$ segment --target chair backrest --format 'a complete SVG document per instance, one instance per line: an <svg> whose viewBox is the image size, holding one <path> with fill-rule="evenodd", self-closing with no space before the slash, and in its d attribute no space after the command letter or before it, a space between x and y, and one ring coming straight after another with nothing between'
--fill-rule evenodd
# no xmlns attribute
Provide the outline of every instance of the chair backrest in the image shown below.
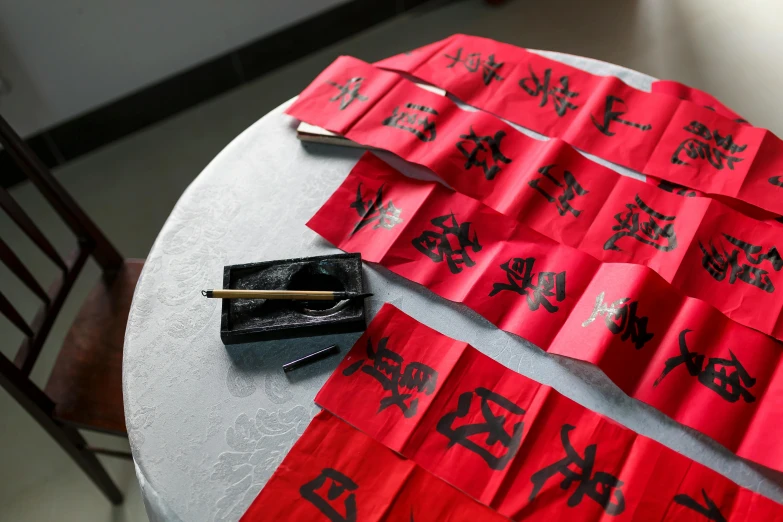
<svg viewBox="0 0 783 522"><path fill-rule="evenodd" d="M0 260L42 303L32 322L28 324L11 302L11 297L0 292L0 312L23 333L24 339L12 362L0 352L0 384L8 384L10 378L17 387L24 380L28 379L55 320L65 300L88 257L92 256L105 272L113 273L123 266L123 258L30 148L0 115L0 144L56 212L76 238L76 245L72 253L63 259L28 215L5 189L0 188L0 207L31 241L58 267L60 272L56 280L45 289L4 240L0 237Z"/></svg>

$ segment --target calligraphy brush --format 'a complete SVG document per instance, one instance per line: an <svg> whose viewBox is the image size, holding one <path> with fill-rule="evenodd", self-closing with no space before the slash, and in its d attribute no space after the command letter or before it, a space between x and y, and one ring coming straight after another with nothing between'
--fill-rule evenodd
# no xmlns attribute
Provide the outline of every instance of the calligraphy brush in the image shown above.
<svg viewBox="0 0 783 522"><path fill-rule="evenodd" d="M350 299L360 299L371 297L372 293L328 291L306 291L284 290L245 290L223 289L215 289L213 290L201 290L202 295L208 298L237 299L256 299L279 300L294 300L313 301L317 300L326 301L338 301Z"/></svg>

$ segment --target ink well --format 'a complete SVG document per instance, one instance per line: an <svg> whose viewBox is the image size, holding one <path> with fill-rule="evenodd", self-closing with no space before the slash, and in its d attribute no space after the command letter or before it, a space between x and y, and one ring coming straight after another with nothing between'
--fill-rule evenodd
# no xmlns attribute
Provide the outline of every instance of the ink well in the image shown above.
<svg viewBox="0 0 783 522"><path fill-rule="evenodd" d="M250 299L222 299L221 339L225 345L276 339L314 336L359 331L366 329L364 299L349 299L338 301L305 301ZM322 256L270 261L228 266L224 267L223 288L237 290L317 290L340 292L364 292L361 258L360 254L333 254Z"/></svg>

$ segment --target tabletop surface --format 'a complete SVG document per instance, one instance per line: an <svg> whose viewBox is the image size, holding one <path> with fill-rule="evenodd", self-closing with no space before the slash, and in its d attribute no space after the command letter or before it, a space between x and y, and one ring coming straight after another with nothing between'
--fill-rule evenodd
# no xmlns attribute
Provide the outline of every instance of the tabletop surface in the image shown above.
<svg viewBox="0 0 783 522"><path fill-rule="evenodd" d="M126 420L137 474L151 521L237 520L256 496L316 412L313 397L360 334L346 334L225 346L220 341L220 300L202 298L200 289L221 287L224 265L334 253L338 251L304 225L341 183L363 152L353 148L299 143L295 134L296 121L282 113L285 104L266 115L236 138L203 170L181 197L161 231L149 255L133 301L125 339L123 377ZM552 387L575 401L712 468L745 487L783 501L780 477L739 459L709 439L678 424L652 408L627 397L596 368L582 362L548 355L519 337L503 332L464 306L451 303L379 266L364 264L365 287L375 295L366 302L370 319L386 301L436 330L469 343L511 369ZM648 91L654 78L615 65L560 53L540 52L549 57L597 74L617 76L634 87ZM285 375L280 365L333 343L339 344L342 353ZM410 174L421 175L406 168L402 162L382 153L381 157ZM585 154L624 175L642 176ZM530 136L543 137L514 125Z"/></svg>

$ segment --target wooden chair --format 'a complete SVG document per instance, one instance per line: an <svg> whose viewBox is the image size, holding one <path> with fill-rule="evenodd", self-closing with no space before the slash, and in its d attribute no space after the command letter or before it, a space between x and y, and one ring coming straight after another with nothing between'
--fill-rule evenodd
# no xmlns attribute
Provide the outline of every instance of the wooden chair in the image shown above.
<svg viewBox="0 0 783 522"><path fill-rule="evenodd" d="M60 274L46 291L1 237L0 259L16 277L43 302L33 320L29 325L12 305L8 296L0 292L0 312L26 336L12 361L0 352L0 383L51 436L114 504L121 504L124 498L98 459L96 453L130 457L129 453L90 447L77 429L87 429L127 436L122 398L121 377L124 335L132 297L144 260L125 260L5 120L0 116L0 142L76 237L76 248L64 260L33 222L6 190L0 188L0 206L11 219L59 270ZM69 292L90 255L102 269L102 276L82 306L65 339L46 387L42 390L30 380L30 375L53 324Z"/></svg>

